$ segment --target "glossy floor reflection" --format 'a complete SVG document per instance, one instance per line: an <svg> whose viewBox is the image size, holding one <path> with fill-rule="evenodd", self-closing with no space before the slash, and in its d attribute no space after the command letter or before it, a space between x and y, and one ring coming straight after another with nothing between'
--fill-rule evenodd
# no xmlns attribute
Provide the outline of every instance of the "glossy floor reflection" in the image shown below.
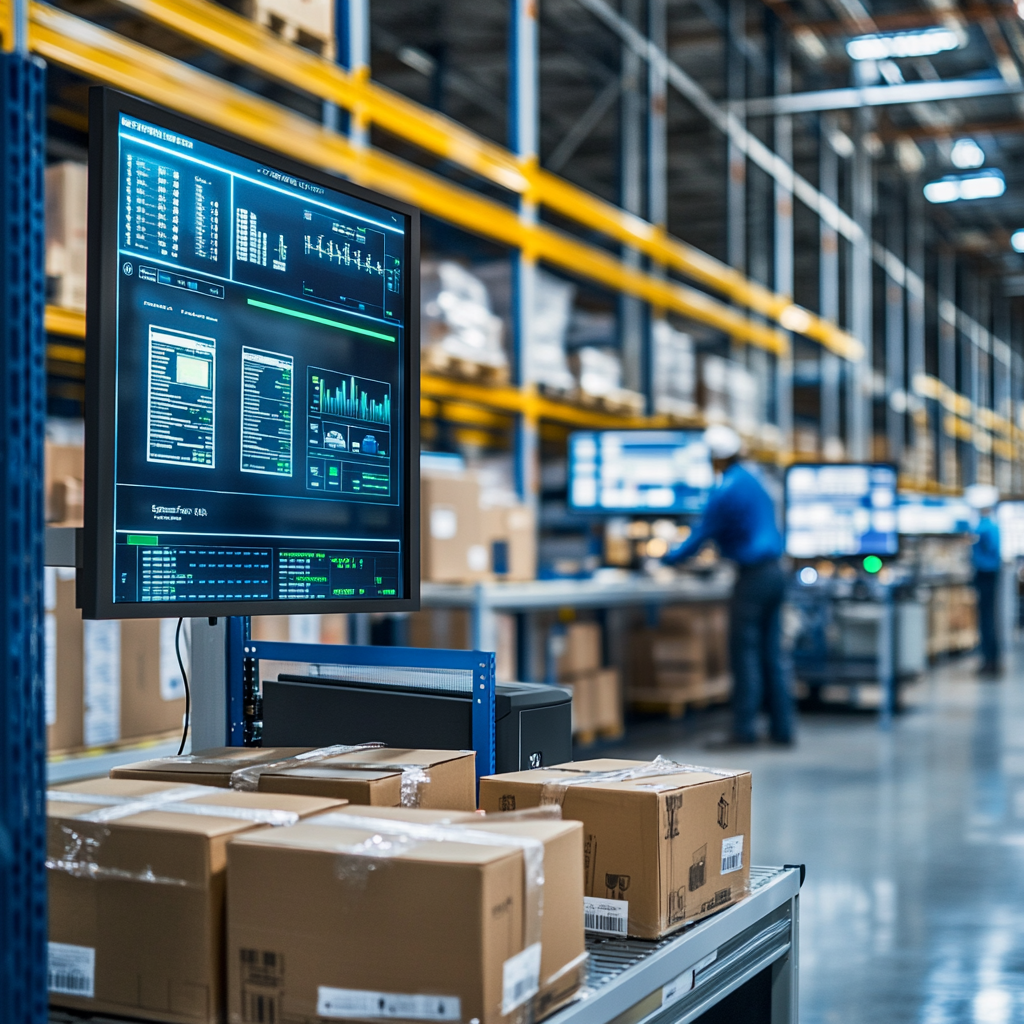
<svg viewBox="0 0 1024 1024"><path fill-rule="evenodd" d="M808 872L801 899L801 1024L1007 1024L1024 1021L1024 671L1011 669L1001 683L977 682L970 659L933 671L919 689L919 705L898 717L891 732L881 733L873 716L836 713L804 715L797 749L718 753L707 750L700 722L675 726L651 722L634 729L613 756L667 756L721 766L749 767L754 772L753 863L806 863Z"/></svg>

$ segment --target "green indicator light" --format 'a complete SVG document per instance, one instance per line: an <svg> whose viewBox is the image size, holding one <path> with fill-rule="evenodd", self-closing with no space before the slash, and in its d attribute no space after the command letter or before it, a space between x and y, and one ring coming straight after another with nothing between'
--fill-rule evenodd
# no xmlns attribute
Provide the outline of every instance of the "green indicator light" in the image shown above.
<svg viewBox="0 0 1024 1024"><path fill-rule="evenodd" d="M879 572L883 565L882 559L875 555L870 555L865 557L862 564L865 571L870 574L874 574Z"/></svg>
<svg viewBox="0 0 1024 1024"><path fill-rule="evenodd" d="M395 337L368 329L358 327L304 312L268 303L252 298L247 298L247 304L263 309L280 313L341 330L390 342L396 342Z"/></svg>
<svg viewBox="0 0 1024 1024"><path fill-rule="evenodd" d="M152 535L129 535L126 542L131 546L158 546L159 542L158 536Z"/></svg>

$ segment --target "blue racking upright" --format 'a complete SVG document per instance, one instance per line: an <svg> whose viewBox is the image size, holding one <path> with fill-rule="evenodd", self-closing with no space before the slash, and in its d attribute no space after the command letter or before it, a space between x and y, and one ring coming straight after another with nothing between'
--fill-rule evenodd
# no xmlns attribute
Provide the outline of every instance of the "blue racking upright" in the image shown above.
<svg viewBox="0 0 1024 1024"><path fill-rule="evenodd" d="M15 17L11 52L0 55L0 333L0 377L3 397L0 403L0 580L0 648L3 652L0 681L0 1019L7 1024L41 1024L46 1018L45 733L43 663L43 448L45 424L44 245L44 194L45 65L27 54L25 20Z"/></svg>

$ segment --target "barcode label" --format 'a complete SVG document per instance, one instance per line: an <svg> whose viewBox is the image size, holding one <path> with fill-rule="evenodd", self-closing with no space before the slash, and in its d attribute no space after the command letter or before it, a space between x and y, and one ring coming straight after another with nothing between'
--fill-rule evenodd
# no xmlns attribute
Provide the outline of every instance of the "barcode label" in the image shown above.
<svg viewBox="0 0 1024 1024"><path fill-rule="evenodd" d="M48 992L94 998L95 948L54 942L48 942Z"/></svg>
<svg viewBox="0 0 1024 1024"><path fill-rule="evenodd" d="M590 897L584 897L584 918L585 930L598 933L626 936L628 927L628 901Z"/></svg>
<svg viewBox="0 0 1024 1024"><path fill-rule="evenodd" d="M362 1019L393 1018L409 1020L442 1021L461 1021L460 998L453 996L416 995L344 989L318 986L317 1016L335 1019Z"/></svg>
<svg viewBox="0 0 1024 1024"><path fill-rule="evenodd" d="M721 857L721 875L741 869L744 837L739 836L723 839Z"/></svg>
<svg viewBox="0 0 1024 1024"><path fill-rule="evenodd" d="M539 990L541 959L541 943L535 943L505 961L503 965L503 991L502 1014L507 1015L534 996Z"/></svg>

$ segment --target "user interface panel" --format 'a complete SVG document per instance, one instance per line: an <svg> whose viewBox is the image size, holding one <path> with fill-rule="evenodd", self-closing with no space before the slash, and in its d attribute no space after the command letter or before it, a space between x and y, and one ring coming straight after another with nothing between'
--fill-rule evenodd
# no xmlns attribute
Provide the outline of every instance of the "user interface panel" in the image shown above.
<svg viewBox="0 0 1024 1024"><path fill-rule="evenodd" d="M897 517L899 533L903 535L952 535L970 532L976 516L964 499L945 496L902 494L898 497Z"/></svg>
<svg viewBox="0 0 1024 1024"><path fill-rule="evenodd" d="M407 540L403 507L407 460L401 415L406 399L410 217L122 111L117 125L118 199L112 597L113 604L402 599Z"/></svg>
<svg viewBox="0 0 1024 1024"><path fill-rule="evenodd" d="M573 433L569 440L569 506L576 511L645 514L681 514L698 513L703 509L714 480L709 452L699 431L599 431Z"/></svg>
<svg viewBox="0 0 1024 1024"><path fill-rule="evenodd" d="M795 558L848 557L871 555L888 556L898 554L896 494L897 476L894 466L877 464L845 464L841 465L802 465L789 467L786 477L786 551Z"/></svg>

